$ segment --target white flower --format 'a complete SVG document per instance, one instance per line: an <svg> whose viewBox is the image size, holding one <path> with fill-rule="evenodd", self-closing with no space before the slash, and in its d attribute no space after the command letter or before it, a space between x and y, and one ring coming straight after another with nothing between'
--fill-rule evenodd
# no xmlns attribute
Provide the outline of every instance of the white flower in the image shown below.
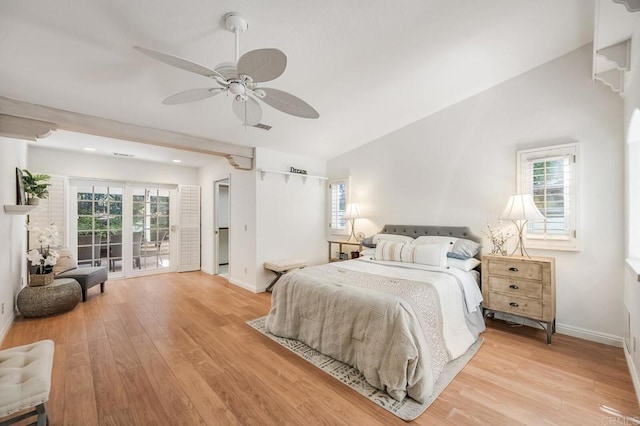
<svg viewBox="0 0 640 426"><path fill-rule="evenodd" d="M30 251L29 251L27 255L27 259L30 261L33 266L39 266L41 262L44 258L38 249L34 249Z"/></svg>

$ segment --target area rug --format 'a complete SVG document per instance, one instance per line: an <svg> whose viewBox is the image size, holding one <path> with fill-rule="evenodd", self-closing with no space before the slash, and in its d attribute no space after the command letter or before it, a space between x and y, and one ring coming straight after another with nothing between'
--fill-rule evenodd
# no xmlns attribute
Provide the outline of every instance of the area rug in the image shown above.
<svg viewBox="0 0 640 426"><path fill-rule="evenodd" d="M436 382L432 396L422 404L408 397L399 402L390 397L386 392L377 389L368 384L362 374L354 368L321 353L301 342L293 339L282 338L266 332L264 325L266 316L254 320L246 321L248 325L282 346L319 368L353 389L376 404L400 418L407 421L411 421L423 413L435 400L439 395L476 353L483 342L482 338L472 345L465 354L447 365Z"/></svg>

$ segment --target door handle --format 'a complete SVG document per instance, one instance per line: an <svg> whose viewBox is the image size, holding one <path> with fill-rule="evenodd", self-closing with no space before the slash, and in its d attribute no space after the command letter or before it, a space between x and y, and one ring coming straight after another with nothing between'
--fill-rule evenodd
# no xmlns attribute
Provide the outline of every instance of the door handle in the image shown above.
<svg viewBox="0 0 640 426"><path fill-rule="evenodd" d="M510 267L509 270L511 272L518 272L518 268L516 267Z"/></svg>
<svg viewBox="0 0 640 426"><path fill-rule="evenodd" d="M514 302L511 302L509 305L512 307L519 307L519 304Z"/></svg>
<svg viewBox="0 0 640 426"><path fill-rule="evenodd" d="M517 285L513 284L509 285L509 288L512 289L519 289L519 287Z"/></svg>

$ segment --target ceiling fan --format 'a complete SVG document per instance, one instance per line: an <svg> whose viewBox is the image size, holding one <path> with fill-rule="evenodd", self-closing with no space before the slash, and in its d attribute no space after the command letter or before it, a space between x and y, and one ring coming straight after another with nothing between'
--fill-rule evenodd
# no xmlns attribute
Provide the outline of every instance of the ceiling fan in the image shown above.
<svg viewBox="0 0 640 426"><path fill-rule="evenodd" d="M233 95L232 109L236 116L246 125L258 125L262 116L262 109L257 99L280 111L297 117L313 119L320 117L318 112L302 99L283 91L265 87L258 87L258 83L274 80L285 71L287 60L286 56L282 51L273 48L257 49L239 56L239 36L249 28L246 20L237 13L230 13L225 16L226 28L235 34L235 63L226 62L217 65L214 70L182 58L158 51L134 45L136 50L152 58L173 66L213 79L220 87L192 89L175 94L163 100L163 104L172 105L193 102L212 97L224 92Z"/></svg>

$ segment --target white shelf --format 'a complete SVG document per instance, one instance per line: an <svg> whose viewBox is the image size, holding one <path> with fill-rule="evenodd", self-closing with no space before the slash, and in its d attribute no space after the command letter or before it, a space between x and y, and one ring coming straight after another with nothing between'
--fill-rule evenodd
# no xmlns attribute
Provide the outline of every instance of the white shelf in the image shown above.
<svg viewBox="0 0 640 426"><path fill-rule="evenodd" d="M32 210L38 206L32 205L14 205L6 204L5 203L4 208L5 213L15 215L22 215L27 214Z"/></svg>
<svg viewBox="0 0 640 426"><path fill-rule="evenodd" d="M269 173L274 174L284 175L286 183L291 176L297 176L302 178L304 183L306 183L307 178L317 179L321 182L328 179L327 177L310 175L297 173L285 172L273 170L261 169L256 170L261 173L261 179L264 180L265 174Z"/></svg>

